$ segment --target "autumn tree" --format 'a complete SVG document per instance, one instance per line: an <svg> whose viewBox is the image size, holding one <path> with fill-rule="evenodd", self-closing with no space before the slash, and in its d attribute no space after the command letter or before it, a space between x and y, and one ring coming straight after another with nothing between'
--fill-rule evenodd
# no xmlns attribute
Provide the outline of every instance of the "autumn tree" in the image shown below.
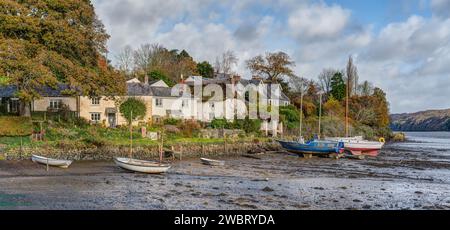
<svg viewBox="0 0 450 230"><path fill-rule="evenodd" d="M344 109L341 103L332 96L331 95L326 103L324 103L324 109L327 115L331 117L332 120L335 117L339 117L343 116L344 112Z"/></svg>
<svg viewBox="0 0 450 230"><path fill-rule="evenodd" d="M106 53L106 42L109 37L106 33L103 24L96 16L92 4L88 1L68 0L46 1L24 0L20 1L2 0L0 4L0 76L8 81L8 83L18 87L17 95L21 100L20 114L24 116L30 116L30 102L41 97L38 91L45 86L55 87L60 83L67 84L71 88L65 93L70 94L81 93L85 95L110 95L125 92L123 75L116 72L109 66L104 54Z"/></svg>
<svg viewBox="0 0 450 230"><path fill-rule="evenodd" d="M294 61L292 61L289 55L283 52L278 52L274 53L268 53L264 56L260 55L246 61L247 67L253 74L258 75L267 79L270 81L277 82L280 78L287 77L291 77L294 75L294 71L292 69L295 65Z"/></svg>
<svg viewBox="0 0 450 230"><path fill-rule="evenodd" d="M372 96L374 100L372 104L375 110L376 122L377 126L383 128L388 127L390 122L389 111L389 104L386 98L386 96L385 92L381 89L377 87L376 87L373 92Z"/></svg>

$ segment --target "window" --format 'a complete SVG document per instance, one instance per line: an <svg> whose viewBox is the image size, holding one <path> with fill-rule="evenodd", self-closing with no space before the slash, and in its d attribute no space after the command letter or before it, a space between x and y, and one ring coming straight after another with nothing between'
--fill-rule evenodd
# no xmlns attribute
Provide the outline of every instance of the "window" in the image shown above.
<svg viewBox="0 0 450 230"><path fill-rule="evenodd" d="M91 113L91 121L95 122L99 122L101 118L100 115L100 113Z"/></svg>
<svg viewBox="0 0 450 230"><path fill-rule="evenodd" d="M91 105L100 105L100 97L95 97L91 99Z"/></svg>
<svg viewBox="0 0 450 230"><path fill-rule="evenodd" d="M52 109L60 109L61 107L61 100L52 100L54 99L50 100L50 106L48 106Z"/></svg>
<svg viewBox="0 0 450 230"><path fill-rule="evenodd" d="M156 98L156 102L155 103L157 107L162 107L163 105L162 99L160 98Z"/></svg>
<svg viewBox="0 0 450 230"><path fill-rule="evenodd" d="M209 104L211 109L214 110L215 106L214 102L210 102Z"/></svg>
<svg viewBox="0 0 450 230"><path fill-rule="evenodd" d="M189 101L187 100L182 100L182 107L188 107L189 105Z"/></svg>

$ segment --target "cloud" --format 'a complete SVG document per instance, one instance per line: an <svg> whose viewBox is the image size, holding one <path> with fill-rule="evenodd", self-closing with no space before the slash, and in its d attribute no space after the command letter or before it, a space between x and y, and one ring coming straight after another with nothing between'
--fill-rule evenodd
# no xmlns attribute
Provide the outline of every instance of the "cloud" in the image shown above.
<svg viewBox="0 0 450 230"><path fill-rule="evenodd" d="M301 40L309 40L316 39L333 38L339 35L344 30L348 23L351 14L349 10L345 9L337 5L329 6L323 3L319 4L315 4L299 8L290 15L288 20L289 28L296 37Z"/></svg>
<svg viewBox="0 0 450 230"><path fill-rule="evenodd" d="M436 15L445 17L449 17L450 15L450 0L431 0L431 4L430 2L431 8Z"/></svg>

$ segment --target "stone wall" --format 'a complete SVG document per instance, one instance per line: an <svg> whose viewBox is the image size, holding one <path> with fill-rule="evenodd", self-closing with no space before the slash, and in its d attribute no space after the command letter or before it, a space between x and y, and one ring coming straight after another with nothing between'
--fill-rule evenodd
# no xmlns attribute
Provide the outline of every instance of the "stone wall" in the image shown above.
<svg viewBox="0 0 450 230"><path fill-rule="evenodd" d="M279 146L276 142L271 142L256 143L250 142L227 142L229 143L207 144L180 144L169 146L164 146L164 150L171 150L173 147L175 154L171 154L166 151L165 155L165 159L181 159L199 157L232 156L236 156L250 152L261 151L278 150ZM114 157L128 157L129 151L129 147L121 146L123 147L105 146L107 147L83 149L63 149L39 147L40 148L28 148L8 150L5 154L5 158L9 160L26 160L30 159L32 154L35 154L52 158L76 160L110 160ZM146 147L137 147L133 148L133 157L139 159L159 159L159 146L148 146Z"/></svg>

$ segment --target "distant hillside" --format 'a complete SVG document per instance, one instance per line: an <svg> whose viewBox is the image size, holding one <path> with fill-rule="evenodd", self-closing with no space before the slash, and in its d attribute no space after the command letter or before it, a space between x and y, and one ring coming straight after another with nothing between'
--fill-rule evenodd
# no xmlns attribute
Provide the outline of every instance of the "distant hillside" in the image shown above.
<svg viewBox="0 0 450 230"><path fill-rule="evenodd" d="M395 114L391 115L391 125L392 130L397 131L450 131L450 109L445 110L433 110L411 113Z"/></svg>

